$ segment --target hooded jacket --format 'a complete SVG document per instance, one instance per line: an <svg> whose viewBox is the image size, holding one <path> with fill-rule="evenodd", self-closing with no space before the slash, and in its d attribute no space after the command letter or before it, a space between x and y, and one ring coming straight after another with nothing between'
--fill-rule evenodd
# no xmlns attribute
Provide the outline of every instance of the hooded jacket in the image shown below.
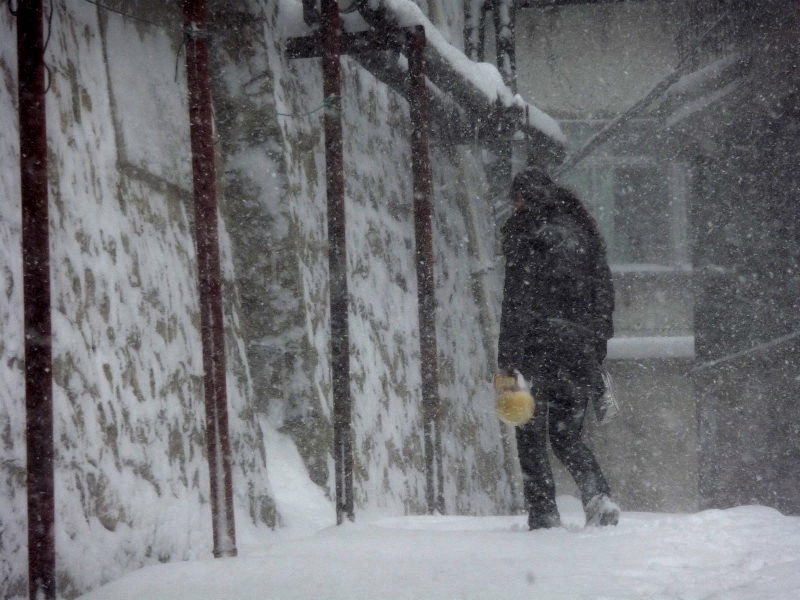
<svg viewBox="0 0 800 600"><path fill-rule="evenodd" d="M614 292L603 242L592 220L577 198L567 190L551 184L546 190L526 190L526 205L514 213L503 227L503 243L506 265L498 355L498 362L501 367L518 366L526 376L525 370L543 370L543 363L590 364L596 368L605 357L607 340L613 335Z"/></svg>

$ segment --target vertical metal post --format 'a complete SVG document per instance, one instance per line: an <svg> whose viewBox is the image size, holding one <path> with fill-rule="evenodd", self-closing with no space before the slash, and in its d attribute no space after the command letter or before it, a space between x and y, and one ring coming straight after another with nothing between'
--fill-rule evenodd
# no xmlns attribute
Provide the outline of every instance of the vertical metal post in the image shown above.
<svg viewBox="0 0 800 600"><path fill-rule="evenodd" d="M54 496L51 317L47 171L47 157L42 0L21 0L18 5L17 19L18 85L19 113L23 275L26 426L29 598L52 600L56 596L54 524L55 516Z"/></svg>
<svg viewBox="0 0 800 600"><path fill-rule="evenodd" d="M428 95L426 86L424 52L426 42L424 26L417 26L409 36L410 111L412 126L411 151L412 156L413 198L415 226L416 255L423 405L423 428L426 469L426 497L429 512L444 511L441 439L439 416L438 373L435 322L436 303L435 299L434 260L432 226L432 187L428 145L429 132Z"/></svg>
<svg viewBox="0 0 800 600"><path fill-rule="evenodd" d="M237 555L233 503L231 461L226 394L226 379L224 333L221 293L221 273L219 257L218 226L209 67L209 36L205 0L183 0L186 43L186 66L187 70L195 213L195 230L197 251L204 374L204 388L213 536L214 557Z"/></svg>
<svg viewBox="0 0 800 600"><path fill-rule="evenodd" d="M517 92L516 76L515 33L516 23L515 4L514 0L495 0L493 13L495 30L496 50L496 63L505 84L515 93Z"/></svg>
<svg viewBox="0 0 800 600"><path fill-rule="evenodd" d="M341 85L341 28L337 2L333 0L321 0L321 23L323 82L323 93L329 104L324 114L327 198L327 218L329 253L329 274L331 335L330 342L333 395L333 409L335 484L337 524L341 524L345 517L354 520L353 485L353 457L352 444L349 349L348 298L347 271L346 230L342 144L342 128L340 111Z"/></svg>
<svg viewBox="0 0 800 600"><path fill-rule="evenodd" d="M464 3L464 54L471 60L477 62L483 62L485 51L485 34L486 14L489 4L486 0L482 0L476 4L470 1Z"/></svg>

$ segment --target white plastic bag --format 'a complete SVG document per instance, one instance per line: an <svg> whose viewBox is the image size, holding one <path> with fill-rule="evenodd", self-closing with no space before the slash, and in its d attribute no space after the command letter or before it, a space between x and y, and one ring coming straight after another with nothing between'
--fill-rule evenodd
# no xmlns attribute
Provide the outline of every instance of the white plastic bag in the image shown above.
<svg viewBox="0 0 800 600"><path fill-rule="evenodd" d="M620 409L614 384L613 379L607 369L601 365L601 373L605 389L602 395L595 399L594 404L595 413L599 424L604 424L609 422L615 418L619 413Z"/></svg>

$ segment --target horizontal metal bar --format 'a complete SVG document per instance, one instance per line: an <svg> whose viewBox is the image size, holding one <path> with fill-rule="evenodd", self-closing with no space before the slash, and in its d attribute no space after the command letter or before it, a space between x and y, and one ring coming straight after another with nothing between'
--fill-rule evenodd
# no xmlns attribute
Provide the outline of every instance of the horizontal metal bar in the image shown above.
<svg viewBox="0 0 800 600"><path fill-rule="evenodd" d="M789 334L772 339L741 351L728 354L719 358L701 363L692 368L688 373L693 374L727 363L754 355L766 352L776 347L798 339L800 336L800 331L796 331Z"/></svg>
<svg viewBox="0 0 800 600"><path fill-rule="evenodd" d="M356 54L388 50L403 51L405 47L404 34L414 28L399 28L392 30L369 30L357 32L343 32L341 38L342 54ZM322 57L322 44L319 35L306 36L289 38L286 43L287 56L291 59Z"/></svg>
<svg viewBox="0 0 800 600"><path fill-rule="evenodd" d="M487 144L499 137L505 137L520 129L526 134L528 143L543 157L552 157L552 162L558 163L563 159L564 149L538 129L524 123L524 110L518 106L504 107L484 97L479 89L469 84L447 59L428 47L425 55L427 80L446 96L465 114L462 119L456 114L458 110L451 110L433 93L430 98L431 123L438 126L430 131L437 138L446 138L453 143L476 143ZM415 27L396 27L380 22L373 24L373 29L358 32L342 33L341 54L354 54L354 59L384 83L388 85L409 102L408 73L400 69L395 60L379 52L392 51L403 53L408 59L407 36L413 33ZM322 57L322 47L318 34L289 38L285 46L289 59Z"/></svg>
<svg viewBox="0 0 800 600"><path fill-rule="evenodd" d="M571 5L605 4L633 1L634 0L518 0L515 6L517 9L524 8L533 8L540 9Z"/></svg>

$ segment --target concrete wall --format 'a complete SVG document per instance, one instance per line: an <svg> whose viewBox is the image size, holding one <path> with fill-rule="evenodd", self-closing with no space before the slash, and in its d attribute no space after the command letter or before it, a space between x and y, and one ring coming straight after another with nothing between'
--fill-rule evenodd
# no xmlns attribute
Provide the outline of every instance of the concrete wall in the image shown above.
<svg viewBox="0 0 800 600"><path fill-rule="evenodd" d="M689 114L677 131L683 140L700 135L712 153L696 148L695 260L699 268L695 282L697 300L696 319L699 363L695 379L700 411L701 451L700 487L703 507L723 507L746 503L761 503L791 514L800 514L798 463L798 340L800 333L800 245L798 241L797 197L800 190L798 89L797 9L790 3L775 0L742 10L737 16L740 27L735 42L738 53L734 73L742 78L729 85L733 92L714 96L712 87L694 103L702 108Z"/></svg>
<svg viewBox="0 0 800 600"><path fill-rule="evenodd" d="M519 92L536 105L556 116L586 118L614 116L628 107L671 71L677 61L675 41L676 23L669 19L665 3L652 1L638 2L582 4L546 9L522 9L517 12L516 42Z"/></svg>

